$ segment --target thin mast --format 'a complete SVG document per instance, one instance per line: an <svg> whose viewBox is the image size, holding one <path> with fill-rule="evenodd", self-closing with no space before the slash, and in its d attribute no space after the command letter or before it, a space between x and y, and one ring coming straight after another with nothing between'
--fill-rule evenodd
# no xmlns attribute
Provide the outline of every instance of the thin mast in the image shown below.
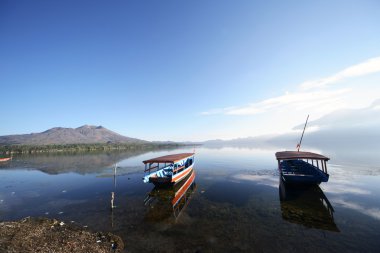
<svg viewBox="0 0 380 253"><path fill-rule="evenodd" d="M305 124L301 137L300 141L297 145L297 150L299 153L299 149L300 149L303 137L306 127L308 120L309 116L308 114Z"/></svg>

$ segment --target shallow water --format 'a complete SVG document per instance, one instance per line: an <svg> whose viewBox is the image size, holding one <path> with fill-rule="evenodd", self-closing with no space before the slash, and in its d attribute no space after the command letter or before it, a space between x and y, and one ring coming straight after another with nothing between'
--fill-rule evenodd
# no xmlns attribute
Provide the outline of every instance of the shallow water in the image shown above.
<svg viewBox="0 0 380 253"><path fill-rule="evenodd" d="M293 189L280 184L274 154L277 150L264 150L244 148L203 148L196 149L194 182L186 179L174 189L155 189L153 185L142 183L143 169L142 160L171 153L193 151L189 149L170 151L89 154L69 155L16 156L12 162L0 165L0 220L12 220L30 216L57 218L96 230L111 231L123 238L128 252L378 252L380 245L380 168L375 164L359 164L338 155L321 152L331 158L329 169L330 179L328 183L305 189ZM115 192L115 209L110 209L111 192ZM117 176L113 173L117 163Z"/></svg>

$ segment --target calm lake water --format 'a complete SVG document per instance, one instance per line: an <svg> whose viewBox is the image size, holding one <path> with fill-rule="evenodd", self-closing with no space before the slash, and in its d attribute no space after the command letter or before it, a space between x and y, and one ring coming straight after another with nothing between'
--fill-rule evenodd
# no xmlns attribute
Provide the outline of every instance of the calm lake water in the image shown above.
<svg viewBox="0 0 380 253"><path fill-rule="evenodd" d="M376 163L377 158L375 153L372 160L367 157L361 161L357 156L316 150L331 158L329 166L330 181L317 187L302 189L292 189L280 184L274 150L264 150L252 148L210 148L202 147L196 149L195 166L195 179L189 178L173 189L160 190L142 182L143 172L142 160L172 153L192 152L192 148L167 151L118 153L118 152L94 154L17 156L12 162L0 165L0 220L13 220L31 216L55 218L87 227L91 230L111 231L123 238L127 252L380 252L380 167ZM115 210L110 209L111 192L115 192ZM115 178L113 170L117 163L117 174Z"/></svg>

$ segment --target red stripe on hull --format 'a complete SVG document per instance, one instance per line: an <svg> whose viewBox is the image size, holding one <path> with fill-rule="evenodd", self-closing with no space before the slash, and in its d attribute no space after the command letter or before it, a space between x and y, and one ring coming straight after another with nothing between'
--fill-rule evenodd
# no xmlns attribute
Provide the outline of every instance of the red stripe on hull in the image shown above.
<svg viewBox="0 0 380 253"><path fill-rule="evenodd" d="M180 181L188 175L192 170L193 166L192 166L188 168L183 171L180 175L176 175L173 177L172 178L171 182L174 183L176 183Z"/></svg>
<svg viewBox="0 0 380 253"><path fill-rule="evenodd" d="M195 177L195 172L193 171L192 175L190 177L185 184L186 185L183 185L181 189L174 194L176 195L172 202L173 207L177 202L186 192L190 186L194 181Z"/></svg>

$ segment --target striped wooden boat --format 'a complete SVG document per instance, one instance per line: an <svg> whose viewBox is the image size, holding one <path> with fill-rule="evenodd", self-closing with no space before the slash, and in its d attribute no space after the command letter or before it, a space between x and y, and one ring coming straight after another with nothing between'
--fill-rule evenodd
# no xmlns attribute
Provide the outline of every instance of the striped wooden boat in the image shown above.
<svg viewBox="0 0 380 253"><path fill-rule="evenodd" d="M173 154L159 157L143 161L145 165L145 175L143 179L144 183L152 183L157 186L168 186L173 185L179 182L192 172L194 164L194 153L182 153L178 154Z"/></svg>

